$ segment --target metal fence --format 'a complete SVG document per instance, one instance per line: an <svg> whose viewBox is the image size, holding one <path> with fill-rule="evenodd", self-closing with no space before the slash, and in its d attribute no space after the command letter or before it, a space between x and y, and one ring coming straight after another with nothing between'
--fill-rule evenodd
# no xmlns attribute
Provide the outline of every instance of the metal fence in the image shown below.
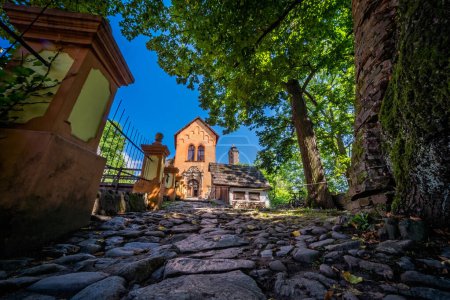
<svg viewBox="0 0 450 300"><path fill-rule="evenodd" d="M21 45L26 49L43 64L48 67L50 66L50 62L47 61L24 40L23 37L34 24L44 13L51 4L53 2L49 0L49 3L43 7L39 14L35 18L30 24L28 24L24 31L19 34L15 32L16 31L10 28L12 27L10 24L6 23L0 17L0 28L9 36L14 40L9 46L5 48L1 47L0 52L0 60L7 56L11 50L15 47L18 42Z"/></svg>
<svg viewBox="0 0 450 300"><path fill-rule="evenodd" d="M99 187L120 190L131 190L135 182L140 179L147 180L140 176L145 155L140 146L142 144L148 144L150 140L142 135L131 123L130 118L125 116L125 109L120 108L122 100L120 101L112 117L107 120L103 134L98 147L98 154L107 159L107 161ZM145 158L152 160L148 156Z"/></svg>

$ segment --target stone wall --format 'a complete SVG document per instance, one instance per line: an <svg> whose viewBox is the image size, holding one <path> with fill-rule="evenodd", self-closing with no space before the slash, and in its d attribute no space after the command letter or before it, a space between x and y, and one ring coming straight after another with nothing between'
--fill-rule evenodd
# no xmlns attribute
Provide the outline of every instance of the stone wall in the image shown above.
<svg viewBox="0 0 450 300"><path fill-rule="evenodd" d="M115 215L128 212L136 212L148 210L147 209L148 204L146 194L135 193L103 189L97 193L97 197L91 214L108 215Z"/></svg>
<svg viewBox="0 0 450 300"><path fill-rule="evenodd" d="M262 209L267 208L266 203L264 202L258 202L244 201L240 201L232 200L231 203L232 207L236 209Z"/></svg>
<svg viewBox="0 0 450 300"><path fill-rule="evenodd" d="M362 206L389 203L392 197L393 183L382 148L382 134L379 114L382 102L392 73L393 59L395 52L395 34L396 30L395 17L397 0L364 0L360 1L353 1L353 9L355 40L356 88L356 115L354 129L355 140L353 146L352 161L347 209L357 209Z"/></svg>

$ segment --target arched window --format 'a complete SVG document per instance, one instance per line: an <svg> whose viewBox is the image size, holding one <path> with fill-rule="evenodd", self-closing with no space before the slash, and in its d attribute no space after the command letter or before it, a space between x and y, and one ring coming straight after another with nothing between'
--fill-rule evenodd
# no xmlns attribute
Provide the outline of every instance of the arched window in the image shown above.
<svg viewBox="0 0 450 300"><path fill-rule="evenodd" d="M190 161L194 161L195 155L195 146L193 145L189 145L188 150L188 159L186 160Z"/></svg>
<svg viewBox="0 0 450 300"><path fill-rule="evenodd" d="M201 146L198 146L197 153L197 161L204 161L205 159L205 149L203 145L199 145Z"/></svg>

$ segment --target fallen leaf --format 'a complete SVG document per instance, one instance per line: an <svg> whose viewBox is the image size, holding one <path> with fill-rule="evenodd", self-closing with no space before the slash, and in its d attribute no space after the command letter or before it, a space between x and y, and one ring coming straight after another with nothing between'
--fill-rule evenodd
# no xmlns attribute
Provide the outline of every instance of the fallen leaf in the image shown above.
<svg viewBox="0 0 450 300"><path fill-rule="evenodd" d="M450 267L450 259L446 259L446 258L440 256L441 259L443 259L441 262L442 265L449 265Z"/></svg>
<svg viewBox="0 0 450 300"><path fill-rule="evenodd" d="M347 271L346 271L342 273L343 278L348 282L352 284L357 284L363 281L363 278L358 276L356 276Z"/></svg>
<svg viewBox="0 0 450 300"><path fill-rule="evenodd" d="M331 300L333 296L334 292L333 290L328 290L325 295L324 298L324 300Z"/></svg>
<svg viewBox="0 0 450 300"><path fill-rule="evenodd" d="M350 292L357 296L359 296L363 294L363 293L355 288L350 286L348 289Z"/></svg>
<svg viewBox="0 0 450 300"><path fill-rule="evenodd" d="M301 233L297 230L298 231L293 231L292 234L294 237L297 237L301 235Z"/></svg>

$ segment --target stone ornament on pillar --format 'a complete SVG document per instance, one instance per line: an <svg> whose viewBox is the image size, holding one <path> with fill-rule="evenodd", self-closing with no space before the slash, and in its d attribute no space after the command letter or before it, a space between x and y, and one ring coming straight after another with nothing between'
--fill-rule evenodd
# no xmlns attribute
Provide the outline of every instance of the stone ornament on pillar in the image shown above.
<svg viewBox="0 0 450 300"><path fill-rule="evenodd" d="M168 166L164 168L165 180L165 195L169 200L174 201L176 198L176 179L178 172L179 174L179 169L174 166L174 161L175 160L171 159Z"/></svg>
<svg viewBox="0 0 450 300"><path fill-rule="evenodd" d="M166 146L162 144L163 135L160 133L156 133L155 140L151 145L140 145L144 153L144 159L141 172L141 178L135 184L133 188L133 193L146 193L147 195L149 209L155 210L160 209L163 199L164 192L165 188L164 175L165 158L171 153Z"/></svg>
<svg viewBox="0 0 450 300"><path fill-rule="evenodd" d="M31 105L13 118L17 120L5 128L0 128L0 183L0 219L4 229L0 231L0 256L24 254L48 241L88 224L101 177L106 161L96 153L97 149L114 96L119 87L134 82L133 77L114 39L108 22L103 18L87 14L66 12L56 9L47 9L38 17L43 8L19 6L5 3L4 8L12 25L20 32L27 30L23 36L25 42L45 59L57 56L50 66L49 72L51 79L58 80L59 84L52 89L45 101L37 106ZM30 53L20 47L15 55L22 57L30 57ZM36 65L35 73L41 72ZM23 101L33 101L32 97ZM34 21L33 26L28 26Z"/></svg>

